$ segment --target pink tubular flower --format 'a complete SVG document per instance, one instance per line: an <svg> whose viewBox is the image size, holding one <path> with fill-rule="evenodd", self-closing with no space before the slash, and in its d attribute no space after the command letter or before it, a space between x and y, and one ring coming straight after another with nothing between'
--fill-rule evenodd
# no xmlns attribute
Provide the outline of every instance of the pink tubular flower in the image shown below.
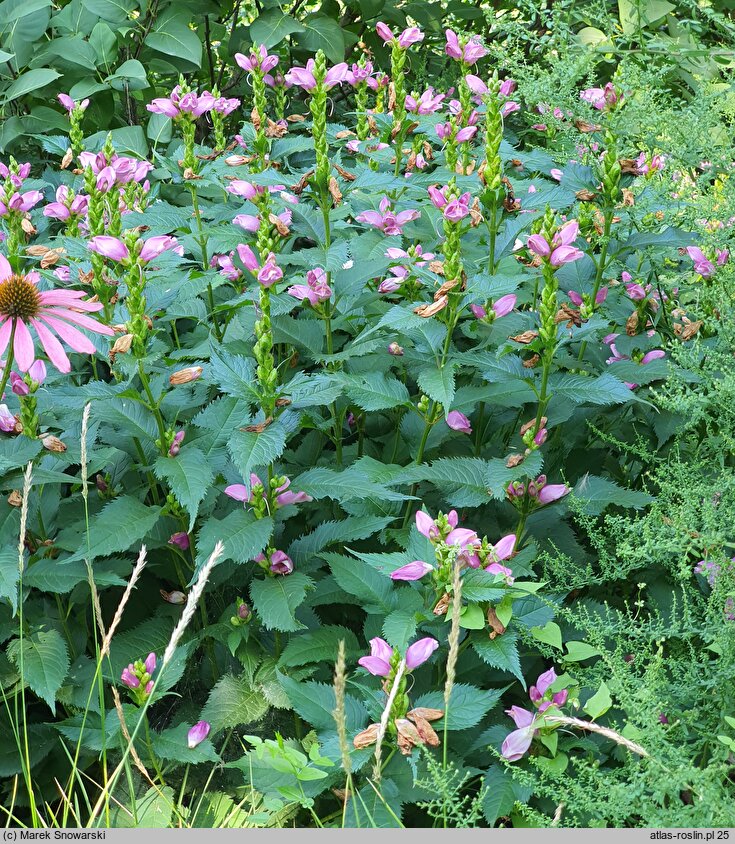
<svg viewBox="0 0 735 844"><path fill-rule="evenodd" d="M309 304L314 307L320 303L329 299L333 293L327 282L327 275L324 269L320 268L316 268L307 272L307 285L294 285L287 289L286 293L301 301L308 300Z"/></svg>
<svg viewBox="0 0 735 844"><path fill-rule="evenodd" d="M553 667L538 677L536 684L531 686L529 690L529 696L532 702L536 703L540 702L551 685L557 680L557 676Z"/></svg>
<svg viewBox="0 0 735 844"><path fill-rule="evenodd" d="M393 650L387 642L381 638L377 637L370 640L371 650L370 655L362 657L358 660L358 664L375 676L381 676L386 677L390 675L391 671L391 661L394 654Z"/></svg>
<svg viewBox="0 0 735 844"><path fill-rule="evenodd" d="M466 416L457 410L448 412L446 419L446 424L453 430L467 434L471 434L472 432L470 421Z"/></svg>
<svg viewBox="0 0 735 844"><path fill-rule="evenodd" d="M305 90L310 91L317 87L317 83L314 74L315 63L313 59L309 59L305 68L295 67L289 70L285 75L285 79L289 84L300 87ZM328 90L346 80L348 69L347 64L343 62L335 65L327 71L324 81L324 88Z"/></svg>
<svg viewBox="0 0 735 844"><path fill-rule="evenodd" d="M144 665L146 672L151 676L155 671L157 663L155 652L151 652L145 660Z"/></svg>
<svg viewBox="0 0 735 844"><path fill-rule="evenodd" d="M176 532L168 539L168 544L174 545L183 551L188 550L190 544L189 535L185 532Z"/></svg>
<svg viewBox="0 0 735 844"><path fill-rule="evenodd" d="M429 87L417 98L412 95L408 95L405 100L405 107L408 112L423 115L433 114L440 109L442 103L445 98L445 94L434 94L434 87Z"/></svg>
<svg viewBox="0 0 735 844"><path fill-rule="evenodd" d="M510 313L515 307L517 300L517 296L514 294L506 294L494 302L492 309L497 319Z"/></svg>
<svg viewBox="0 0 735 844"><path fill-rule="evenodd" d="M130 254L126 245L118 238L106 235L99 235L91 239L87 244L87 248L91 251L118 262L128 261Z"/></svg>
<svg viewBox="0 0 735 844"><path fill-rule="evenodd" d="M311 502L313 498L303 491L299 492L294 492L289 490L290 484L290 479L286 479L276 490L276 501L279 506L286 506L299 503Z"/></svg>
<svg viewBox="0 0 735 844"><path fill-rule="evenodd" d="M233 224L238 226L249 232L253 233L257 232L260 227L260 220L258 216L241 214L234 217L233 220Z"/></svg>
<svg viewBox="0 0 735 844"><path fill-rule="evenodd" d="M544 485L536 496L539 503L544 505L552 503L560 499L571 492L571 489L565 484L554 484L550 485Z"/></svg>
<svg viewBox="0 0 735 844"><path fill-rule="evenodd" d="M706 257L699 247L687 247L686 251L688 255L694 262L694 271L706 279L713 275L715 271L715 266Z"/></svg>
<svg viewBox="0 0 735 844"><path fill-rule="evenodd" d="M82 112L89 106L90 100L86 99L78 103L67 94L61 93L57 97L59 102L67 111L70 115L78 107Z"/></svg>
<svg viewBox="0 0 735 844"><path fill-rule="evenodd" d="M185 437L185 430L180 430L175 434L172 442L169 448L168 453L170 457L176 457L180 452L180 447Z"/></svg>
<svg viewBox="0 0 735 844"><path fill-rule="evenodd" d="M507 761L512 762L520 760L526 753L531 745L535 731L533 725L533 716L530 724L520 728L510 733L503 742L501 749L501 754Z"/></svg>
<svg viewBox="0 0 735 844"><path fill-rule="evenodd" d="M161 236L155 236L150 238L144 242L139 256L140 260L147 262L158 256L164 252L171 250L176 251L180 249L177 239L171 236L165 235Z"/></svg>
<svg viewBox="0 0 735 844"><path fill-rule="evenodd" d="M439 642L431 637L424 637L407 648L405 659L407 669L411 670L418 667L429 659L434 652L439 646Z"/></svg>
<svg viewBox="0 0 735 844"><path fill-rule="evenodd" d="M191 727L187 734L187 744L189 749L193 749L206 739L210 732L211 726L207 721L200 721Z"/></svg>
<svg viewBox="0 0 735 844"><path fill-rule="evenodd" d="M646 353L642 358L640 362L643 366L647 364L654 360L659 359L665 358L666 354L663 350L653 350Z"/></svg>
<svg viewBox="0 0 735 844"><path fill-rule="evenodd" d="M236 249L239 259L245 267L247 269L253 272L257 271L260 267L258 259L250 247L251 246L240 244Z"/></svg>
<svg viewBox="0 0 735 844"><path fill-rule="evenodd" d="M383 22L376 23L376 32L385 44L392 43L397 43L401 48L405 49L413 44L423 42L424 34L416 27L407 27L396 39L390 28Z"/></svg>
<svg viewBox="0 0 735 844"><path fill-rule="evenodd" d="M0 430L7 433L14 431L16 427L17 421L14 415L9 410L6 404L0 404Z"/></svg>
<svg viewBox="0 0 735 844"><path fill-rule="evenodd" d="M461 44L456 33L449 29L445 31L446 39L445 52L449 57L469 65L486 56L488 52L482 44L477 36L471 37L465 44Z"/></svg>
<svg viewBox="0 0 735 844"><path fill-rule="evenodd" d="M140 681L133 672L133 666L131 664L123 670L121 676L121 680L128 688L135 689L140 686Z"/></svg>
<svg viewBox="0 0 735 844"><path fill-rule="evenodd" d="M420 218L420 211L412 209L397 213L393 213L391 202L388 197L383 197L379 206L380 211L364 211L356 216L356 221L361 222L381 230L388 236L401 235L403 225Z"/></svg>
<svg viewBox="0 0 735 844"><path fill-rule="evenodd" d="M289 556L284 552L276 549L270 557L269 565L270 571L276 574L287 575L293 572L294 567L293 562Z"/></svg>
<svg viewBox="0 0 735 844"><path fill-rule="evenodd" d="M433 570L433 566L421 560L416 560L401 567L392 572L390 579L404 581L415 581L420 579Z"/></svg>
<svg viewBox="0 0 735 844"><path fill-rule="evenodd" d="M470 214L470 206L471 194L465 193L455 199L451 200L443 207L442 212L444 217L451 222L457 223Z"/></svg>
<svg viewBox="0 0 735 844"><path fill-rule="evenodd" d="M235 53L235 61L240 67L249 72L259 69L262 73L266 73L275 68L279 61L278 55L268 55L267 48L262 44L257 47L253 47L247 56L241 53Z"/></svg>
<svg viewBox="0 0 735 844"><path fill-rule="evenodd" d="M416 525L418 532L432 540L439 538L440 532L438 525L436 523L425 511L420 510L416 512Z"/></svg>
<svg viewBox="0 0 735 844"><path fill-rule="evenodd" d="M540 234L535 234L528 237L527 244L528 249L535 254L541 257L548 257L551 253L551 249L545 237Z"/></svg>
<svg viewBox="0 0 735 844"><path fill-rule="evenodd" d="M613 84L609 82L602 88L590 88L585 90L580 93L580 98L588 103L598 110L602 110L613 107L623 99L622 94L618 94Z"/></svg>
<svg viewBox="0 0 735 844"><path fill-rule="evenodd" d="M265 262L257 275L258 282L264 287L269 288L283 277L283 272L281 268L276 265L276 257L274 253L270 251Z"/></svg>
<svg viewBox="0 0 735 844"><path fill-rule="evenodd" d="M61 372L68 373L72 367L59 339L75 351L86 354L94 354L97 348L75 325L95 333L112 336L113 330L81 312L94 312L102 310L102 303L82 301L85 293L81 291L58 289L40 292L36 287L39 277L37 273L16 276L5 256L0 256L0 357L8 347L14 327L14 358L19 369L24 372L30 368L36 358L33 338L27 326L32 326L51 363Z"/></svg>

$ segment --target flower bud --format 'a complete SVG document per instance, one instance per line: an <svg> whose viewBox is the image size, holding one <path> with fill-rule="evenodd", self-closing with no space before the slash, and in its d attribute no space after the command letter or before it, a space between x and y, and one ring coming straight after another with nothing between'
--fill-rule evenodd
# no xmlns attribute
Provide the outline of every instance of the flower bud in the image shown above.
<svg viewBox="0 0 735 844"><path fill-rule="evenodd" d="M55 453L62 453L66 451L68 447L59 438L53 435L47 434L41 437L42 444L45 449Z"/></svg>
<svg viewBox="0 0 735 844"><path fill-rule="evenodd" d="M200 365L179 370L173 373L169 378L170 386L178 386L198 380L201 376L203 372L203 368Z"/></svg>
<svg viewBox="0 0 735 844"><path fill-rule="evenodd" d="M402 356L404 353L404 349L397 342L393 342L389 344L388 349L389 354L396 356Z"/></svg>
<svg viewBox="0 0 735 844"><path fill-rule="evenodd" d="M189 535L185 532L176 532L168 539L168 544L175 545L183 551L188 550L190 544Z"/></svg>
<svg viewBox="0 0 735 844"><path fill-rule="evenodd" d="M208 737L212 725L205 721L199 721L189 729L187 736L188 749L193 749Z"/></svg>

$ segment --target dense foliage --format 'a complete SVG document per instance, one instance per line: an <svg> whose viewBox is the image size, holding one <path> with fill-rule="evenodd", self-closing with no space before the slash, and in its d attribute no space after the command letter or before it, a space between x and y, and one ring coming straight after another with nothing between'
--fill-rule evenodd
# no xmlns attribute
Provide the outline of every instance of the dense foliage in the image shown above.
<svg viewBox="0 0 735 844"><path fill-rule="evenodd" d="M3 0L4 158L0 166L0 473L0 805L6 823L33 826L727 826L731 821L735 751L735 572L730 514L735 506L735 359L729 234L733 219L730 59L701 46L733 45L725 4L686 11L662 0L590 4L503 10L439 4L266 7L154 5L88 0L59 5Z"/></svg>

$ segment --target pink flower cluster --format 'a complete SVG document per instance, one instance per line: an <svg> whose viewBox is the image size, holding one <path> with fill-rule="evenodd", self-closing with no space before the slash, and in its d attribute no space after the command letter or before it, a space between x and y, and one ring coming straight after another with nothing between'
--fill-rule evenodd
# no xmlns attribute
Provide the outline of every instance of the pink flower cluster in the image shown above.
<svg viewBox="0 0 735 844"><path fill-rule="evenodd" d="M451 222L457 223L470 214L471 193L466 192L450 200L447 197L448 186L441 188L433 184L427 189L433 205L440 210L445 218Z"/></svg>
<svg viewBox="0 0 735 844"><path fill-rule="evenodd" d="M154 98L146 107L150 112L164 115L175 120L183 118L193 120L213 110L226 116L236 109L240 104L240 100L234 98L216 97L209 91L204 91L200 94L193 91L182 93L181 86L176 86L168 97Z"/></svg>
<svg viewBox="0 0 735 844"><path fill-rule="evenodd" d="M403 234L402 227L420 217L420 211L415 209L407 210L397 213L393 211L391 200L385 195L379 205L379 211L370 210L362 212L355 217L356 221L361 222L378 229L388 236L394 236Z"/></svg>
<svg viewBox="0 0 735 844"><path fill-rule="evenodd" d="M315 307L322 302L329 300L332 294L332 290L327 281L327 274L325 270L320 268L308 271L306 277L307 285L293 285L286 290L287 294L301 301L308 301L311 307Z"/></svg>
<svg viewBox="0 0 735 844"><path fill-rule="evenodd" d="M543 258L547 258L553 267L557 267L571 263L582 258L584 253L572 245L579 235L579 226L577 221L568 221L556 231L550 244L542 234L530 235L527 242L528 249L535 254Z"/></svg>
<svg viewBox="0 0 735 844"><path fill-rule="evenodd" d="M235 500L241 501L245 503L250 503L254 497L255 488L260 487L261 495L265 488L260 478L255 474L251 472L250 479L250 492L244 484L233 484L226 487L224 491L226 495ZM291 480L287 479L276 490L276 502L278 506L284 506L313 501L312 497L303 492L294 492L289 489Z"/></svg>
<svg viewBox="0 0 735 844"><path fill-rule="evenodd" d="M393 670L393 665L397 660L398 655L386 641L378 637L370 640L371 650L370 655L361 657L357 662L374 676L389 677ZM431 637L425 637L412 644L407 648L405 656L406 668L410 671L425 663L439 646L439 642Z"/></svg>
<svg viewBox="0 0 735 844"><path fill-rule="evenodd" d="M414 44L424 41L424 34L416 27L409 27L403 30L397 38L390 28L383 22L376 23L376 31L379 37L383 40L384 44L396 45L401 48L405 49Z"/></svg>
<svg viewBox="0 0 735 844"><path fill-rule="evenodd" d="M461 41L455 32L448 28L445 32L446 39L445 52L449 57L462 62L467 65L475 64L478 60L484 57L488 54L488 50L483 45L479 36L473 36L468 39Z"/></svg>
<svg viewBox="0 0 735 844"><path fill-rule="evenodd" d="M523 757L530 747L536 731L537 713L515 706L505 711L515 722L517 729L509 734L503 742L501 750L502 756L510 762L517 761ZM568 690L564 689L557 692L552 692L551 688L558 679L553 667L546 672L540 675L535 684L529 689L529 698L536 707L539 715L552 707L562 707L568 699Z"/></svg>

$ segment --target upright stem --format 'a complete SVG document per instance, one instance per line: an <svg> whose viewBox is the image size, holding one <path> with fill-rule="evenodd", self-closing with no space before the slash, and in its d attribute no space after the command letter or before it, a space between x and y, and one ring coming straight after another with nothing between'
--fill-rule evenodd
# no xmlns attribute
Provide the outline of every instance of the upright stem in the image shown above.
<svg viewBox="0 0 735 844"><path fill-rule="evenodd" d="M149 381L141 360L138 360L138 374L145 392L148 399L150 409L153 414L156 421L159 433L161 452L163 456L167 456L166 441L166 428L159 407L155 400L151 390Z"/></svg>
<svg viewBox="0 0 735 844"><path fill-rule="evenodd" d="M14 360L14 341L16 326L15 318L12 323L6 363L0 384L0 401L2 400L4 393L12 368Z"/></svg>
<svg viewBox="0 0 735 844"><path fill-rule="evenodd" d="M192 206L199 236L198 240L201 252L202 268L205 273L209 269L208 260L207 245L208 241L203 229L201 214L196 187L190 184L189 187L192 199ZM220 328L216 313L212 285L208 281L207 288L207 294L211 319L215 335L218 341L222 341L223 333Z"/></svg>
<svg viewBox="0 0 735 844"><path fill-rule="evenodd" d="M604 213L604 217L602 243L591 300L593 309L596 308L596 300L603 278L604 272L606 265L612 219L614 215L614 208L607 208ZM581 361L586 350L587 344L585 340L581 345L577 360Z"/></svg>

